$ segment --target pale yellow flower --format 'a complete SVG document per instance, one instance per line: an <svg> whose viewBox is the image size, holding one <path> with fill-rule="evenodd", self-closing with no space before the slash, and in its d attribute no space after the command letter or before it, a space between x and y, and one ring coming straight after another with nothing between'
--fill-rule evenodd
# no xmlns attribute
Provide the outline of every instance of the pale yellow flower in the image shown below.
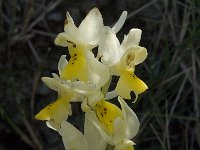
<svg viewBox="0 0 200 150"><path fill-rule="evenodd" d="M123 41L121 45L120 45L119 41L116 36L115 32L110 28L109 27L105 27L104 29L104 33L102 39L99 44L98 53L101 58L101 61L110 68L110 74L120 76L117 86L115 90L117 94L124 98L129 99L131 99L130 93L132 90L135 94L137 100L138 95L145 91L148 88L147 85L134 74L135 68L135 66L141 63L145 60L147 56L147 52L146 48L138 46L141 36L141 30L139 29L132 29L127 36L125 36Z"/></svg>
<svg viewBox="0 0 200 150"><path fill-rule="evenodd" d="M115 105L105 101L105 100L100 101L93 107L91 111L87 111L86 114L86 119L90 120L98 129L100 133L106 142L107 142L111 145L115 146L116 150L122 150L126 147L130 148L130 150L133 150L134 141L133 143L130 139L132 139L137 133L139 129L139 121L137 117L130 107L129 107L123 99L119 97L118 99L120 103L122 109L120 109L116 106Z"/></svg>
<svg viewBox="0 0 200 150"><path fill-rule="evenodd" d="M103 20L101 14L97 8L93 8L81 23L77 29L76 25L75 25L73 20L68 12L67 13L67 18L65 22L64 28L64 32L60 33L55 40L55 44L60 46L67 47L68 47L69 52L71 57L69 61L67 66L65 68L64 67L62 72L60 72L60 77L66 80L77 79L81 81L86 82L88 81L88 75L86 58L87 52L98 45L100 34L103 27Z"/></svg>
<svg viewBox="0 0 200 150"><path fill-rule="evenodd" d="M58 92L58 97L55 101L48 105L38 113L35 117L36 119L41 120L46 120L48 126L56 130L60 128L61 123L68 118L68 116L72 114L70 101L71 102L81 101L84 98L82 94L79 92L78 92L68 84L63 84L57 80L53 78L43 77L42 80L48 87Z"/></svg>

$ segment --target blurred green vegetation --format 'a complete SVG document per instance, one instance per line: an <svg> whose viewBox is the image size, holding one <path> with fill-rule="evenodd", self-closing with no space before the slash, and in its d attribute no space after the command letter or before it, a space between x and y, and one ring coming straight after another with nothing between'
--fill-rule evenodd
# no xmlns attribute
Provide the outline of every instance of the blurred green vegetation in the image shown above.
<svg viewBox="0 0 200 150"><path fill-rule="evenodd" d="M127 10L129 14L123 29L117 34L120 39L132 28L140 28L143 32L142 39L140 45L148 48L148 59L141 65L136 68L136 74L148 84L149 88L144 94L140 95L139 99L136 104L129 103L140 119L141 125L140 131L134 140L137 144L135 150L173 150L177 149L186 150L200 150L200 144L200 39L200 0L145 0L141 1L131 0L116 1L112 0L87 0L83 1L75 0L51 0L47 1L43 0L0 0L0 58L1 62L0 67L1 74L0 95L0 150L44 150L59 150L64 149L60 137L57 133L46 127L45 123L34 119L34 115L56 97L56 93L49 90L39 79L43 76L51 76L52 71L57 73L57 63L61 54L68 54L65 48L58 47L53 44L54 39L57 34L63 31L63 25L66 11L69 11L77 26L93 6L99 7L103 17L105 25L113 25L117 20L123 10ZM75 104L73 109L75 118L73 120L78 128L82 128L80 121L81 116L79 104Z"/></svg>

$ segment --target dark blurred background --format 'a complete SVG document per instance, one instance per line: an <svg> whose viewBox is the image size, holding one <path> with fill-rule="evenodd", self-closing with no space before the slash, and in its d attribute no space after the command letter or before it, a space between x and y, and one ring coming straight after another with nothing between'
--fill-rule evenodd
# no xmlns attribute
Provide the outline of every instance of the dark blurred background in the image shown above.
<svg viewBox="0 0 200 150"><path fill-rule="evenodd" d="M59 134L46 127L45 122L35 120L34 115L56 98L56 93L45 86L40 79L43 76L51 76L52 71L57 73L57 65L59 58L62 54L67 54L67 49L55 46L53 41L58 33L63 32L63 28L66 11L69 11L77 26L90 10L95 6L99 8L104 20L105 25L113 26L124 9L128 11L128 18L122 29L117 35L121 41L125 33L126 35L131 28L140 28L143 32L140 45L148 48L148 56L147 60L136 68L136 74L147 83L149 89L139 97L137 103L130 105L139 117L141 124L140 133L133 139L136 143L135 150L200 150L200 39L200 0L122 0L0 0L0 78L0 150L64 150ZM83 128L82 121L83 114L81 113L79 104L73 105L74 115L70 120L79 128Z"/></svg>

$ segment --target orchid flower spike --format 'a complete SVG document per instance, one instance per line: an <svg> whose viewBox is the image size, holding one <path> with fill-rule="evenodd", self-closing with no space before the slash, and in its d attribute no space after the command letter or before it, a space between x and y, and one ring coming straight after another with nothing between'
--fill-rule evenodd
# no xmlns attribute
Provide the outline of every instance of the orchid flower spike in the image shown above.
<svg viewBox="0 0 200 150"><path fill-rule="evenodd" d="M104 26L101 14L97 8L93 8L88 14L78 27L75 25L73 19L67 11L64 27L64 32L58 34L54 42L57 45L68 48L70 56L69 60L66 59L66 55L62 55L58 63L58 75L54 73L52 74L53 78L43 77L42 80L48 87L58 93L58 98L39 112L35 117L36 119L46 121L47 126L59 132L61 136L66 150L104 150L108 149L119 150L134 150L135 143L131 140L138 132L140 124L136 115L123 99L131 99L130 93L133 91L137 97L149 87L134 74L136 66L144 61L147 56L147 49L143 47L139 46L142 30L133 28L125 37L121 45L116 35L122 27L126 19L127 15L126 11L123 12L117 22L112 28ZM82 110L85 114L84 133L81 132L68 122L67 123L68 116L72 115L71 102L80 102ZM111 83L112 75L119 76L119 80L114 91L107 92ZM120 108L104 99L118 96L118 100L121 106ZM93 53L92 49L98 46L98 52L96 58Z"/></svg>

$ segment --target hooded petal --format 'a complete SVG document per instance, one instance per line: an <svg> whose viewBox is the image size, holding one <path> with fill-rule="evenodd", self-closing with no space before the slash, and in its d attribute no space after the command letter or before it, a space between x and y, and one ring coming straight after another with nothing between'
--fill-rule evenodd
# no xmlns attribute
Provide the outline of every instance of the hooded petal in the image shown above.
<svg viewBox="0 0 200 150"><path fill-rule="evenodd" d="M135 101L137 99L138 95L139 94L143 93L146 89L148 89L147 85L135 75L132 72L128 71L124 71L120 76L119 81L118 81L116 89L115 89L119 96L120 96L126 99L131 99L131 97L130 92L133 91L135 93L136 97Z"/></svg>
<svg viewBox="0 0 200 150"><path fill-rule="evenodd" d="M71 37L72 36L64 32L61 33L59 33L54 41L55 44L63 47L68 47L70 43Z"/></svg>
<svg viewBox="0 0 200 150"><path fill-rule="evenodd" d="M98 54L101 58L102 63L110 67L118 63L120 60L123 54L124 53L116 36L116 35L112 29L108 27L104 27L104 28L98 49Z"/></svg>
<svg viewBox="0 0 200 150"><path fill-rule="evenodd" d="M81 23L78 29L80 33L80 36L81 40L89 44L97 46L96 45L98 44L101 31L103 27L103 19L100 12L99 12L98 8L93 8L88 14L85 18Z"/></svg>
<svg viewBox="0 0 200 150"><path fill-rule="evenodd" d="M142 31L140 29L134 28L130 30L127 36L125 36L123 41L121 45L124 49L128 49L133 46L138 46L141 38Z"/></svg>
<svg viewBox="0 0 200 150"><path fill-rule="evenodd" d="M93 53L89 51L88 53L87 51L87 57L89 77L90 79L89 78L90 83L94 84L95 86L96 84L96 88L99 89L105 85L108 81L110 77L109 71L108 67L107 67L96 59L93 54Z"/></svg>
<svg viewBox="0 0 200 150"><path fill-rule="evenodd" d="M85 117L84 128L84 134L89 144L88 143L89 150L105 150L107 145L107 144L102 137L95 125L86 118Z"/></svg>
<svg viewBox="0 0 200 150"><path fill-rule="evenodd" d="M64 144L66 150L88 150L88 146L87 141L84 135L77 129L72 125L69 123L65 121L64 121L61 126L61 130L60 131L62 138L62 140Z"/></svg>
<svg viewBox="0 0 200 150"><path fill-rule="evenodd" d="M125 54L127 57L131 55L134 56L133 61L133 63L132 63L134 66L139 64L143 62L147 57L148 53L147 54L147 49L143 47L138 46L135 46L131 47L128 49L126 54Z"/></svg>
<svg viewBox="0 0 200 150"><path fill-rule="evenodd" d="M127 137L125 138L130 139L132 139L138 132L140 124L138 119L136 115L133 111L121 97L119 95L118 100L120 103L122 109L123 115L126 121L127 125L127 129L126 133Z"/></svg>
<svg viewBox="0 0 200 150"><path fill-rule="evenodd" d="M58 64L58 68L59 74L61 74L66 66L67 66L68 62L66 59L66 55L62 55L59 60Z"/></svg>
<svg viewBox="0 0 200 150"><path fill-rule="evenodd" d="M115 33L119 32L123 25L124 25L127 15L127 11L123 11L119 19L116 23L112 29Z"/></svg>
<svg viewBox="0 0 200 150"><path fill-rule="evenodd" d="M134 72L135 68L135 65L137 65L143 62L147 57L147 52L146 48L138 46L132 46L134 47L130 47L123 56L119 63L114 67L113 68L115 69L111 69L112 73L113 74L120 75L120 73L126 71L124 70Z"/></svg>

